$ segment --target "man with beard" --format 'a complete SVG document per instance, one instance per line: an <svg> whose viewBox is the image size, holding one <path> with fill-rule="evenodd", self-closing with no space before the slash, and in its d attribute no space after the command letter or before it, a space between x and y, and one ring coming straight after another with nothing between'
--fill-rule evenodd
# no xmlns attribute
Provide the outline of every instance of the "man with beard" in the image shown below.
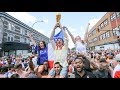
<svg viewBox="0 0 120 90"><path fill-rule="evenodd" d="M102 58L100 61L100 64L98 70L97 70L94 72L93 73L96 77L97 78L111 78L111 77L108 67L107 63L105 59L106 58Z"/></svg>
<svg viewBox="0 0 120 90"><path fill-rule="evenodd" d="M89 72L84 69L84 60L82 58L76 57L75 60L75 70L74 68L75 72L74 71L75 78L96 78L92 72Z"/></svg>

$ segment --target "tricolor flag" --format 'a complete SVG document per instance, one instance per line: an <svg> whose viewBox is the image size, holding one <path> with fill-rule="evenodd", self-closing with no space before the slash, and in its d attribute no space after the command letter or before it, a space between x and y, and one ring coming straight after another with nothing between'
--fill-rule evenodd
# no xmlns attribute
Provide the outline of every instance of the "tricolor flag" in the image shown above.
<svg viewBox="0 0 120 90"><path fill-rule="evenodd" d="M51 44L52 43L48 43L48 63L51 70L53 67L54 62L55 58L54 54L54 50Z"/></svg>
<svg viewBox="0 0 120 90"><path fill-rule="evenodd" d="M115 78L115 77L118 72L116 71L120 71L120 65L119 64L114 68L113 72L113 76L111 77ZM116 72L117 72L117 73L116 74Z"/></svg>
<svg viewBox="0 0 120 90"><path fill-rule="evenodd" d="M58 34L54 35L54 37L55 43L58 38L62 38L62 40L64 36L62 30L60 30L60 32Z"/></svg>

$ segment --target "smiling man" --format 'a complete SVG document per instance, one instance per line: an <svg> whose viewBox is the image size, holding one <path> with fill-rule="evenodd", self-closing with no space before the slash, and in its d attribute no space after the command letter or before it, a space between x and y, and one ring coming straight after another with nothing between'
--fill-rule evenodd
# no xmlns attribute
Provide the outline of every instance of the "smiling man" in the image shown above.
<svg viewBox="0 0 120 90"><path fill-rule="evenodd" d="M75 78L96 78L92 72L89 72L84 69L84 60L82 58L76 57L75 60L75 70L74 75L75 73Z"/></svg>

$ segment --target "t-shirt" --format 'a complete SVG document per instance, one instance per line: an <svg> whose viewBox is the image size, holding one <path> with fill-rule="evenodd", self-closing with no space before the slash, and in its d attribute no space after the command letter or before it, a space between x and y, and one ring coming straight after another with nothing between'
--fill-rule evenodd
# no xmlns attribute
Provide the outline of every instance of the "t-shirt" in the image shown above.
<svg viewBox="0 0 120 90"><path fill-rule="evenodd" d="M76 49L77 54L78 52L81 53L86 53L86 45L81 43L82 42L77 42L75 43Z"/></svg>
<svg viewBox="0 0 120 90"><path fill-rule="evenodd" d="M47 48L49 47L46 47L40 50L39 47L40 46L36 46L35 50L36 49L35 51L39 52L38 53L38 63L39 65L44 63L44 61L48 60L48 49Z"/></svg>
<svg viewBox="0 0 120 90"><path fill-rule="evenodd" d="M98 70L92 73L97 77L95 78L111 78L111 77L110 73L106 70Z"/></svg>
<svg viewBox="0 0 120 90"><path fill-rule="evenodd" d="M78 74L76 68L74 74L75 74L75 78L96 78L95 75L91 72L89 72L85 70L84 69L85 73L82 77Z"/></svg>
<svg viewBox="0 0 120 90"><path fill-rule="evenodd" d="M37 57L33 57L35 58L32 58L32 61L36 68L38 66L37 63Z"/></svg>
<svg viewBox="0 0 120 90"><path fill-rule="evenodd" d="M64 47L63 45L62 49L58 49L56 45L55 46L54 52L55 58L54 63L59 62L60 64L60 66L61 64L63 68L64 67L68 66L67 60L68 46L68 39L66 38L64 38ZM54 44L55 44L53 39L52 41L51 39L51 43Z"/></svg>

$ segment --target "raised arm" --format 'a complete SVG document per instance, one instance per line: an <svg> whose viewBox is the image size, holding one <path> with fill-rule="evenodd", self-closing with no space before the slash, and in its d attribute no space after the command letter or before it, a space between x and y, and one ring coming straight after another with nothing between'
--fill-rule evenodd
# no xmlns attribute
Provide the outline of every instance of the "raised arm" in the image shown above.
<svg viewBox="0 0 120 90"><path fill-rule="evenodd" d="M53 48L55 49L55 44L54 37L53 39L55 32L56 27L57 29L57 24L56 24L53 29L51 33L50 40L51 43Z"/></svg>
<svg viewBox="0 0 120 90"><path fill-rule="evenodd" d="M62 31L65 38L69 38L68 37L64 29L60 23L59 22L59 26Z"/></svg>
<svg viewBox="0 0 120 90"><path fill-rule="evenodd" d="M54 37L53 39L55 32L56 27L57 29L57 24L56 24L53 29L51 33L50 40L54 40Z"/></svg>
<svg viewBox="0 0 120 90"><path fill-rule="evenodd" d="M67 49L68 49L68 37L66 32L65 31L64 26L63 28L59 22L59 26L63 33L64 37L64 44Z"/></svg>
<svg viewBox="0 0 120 90"><path fill-rule="evenodd" d="M71 33L68 29L66 29L72 40L75 45L76 42L73 35Z"/></svg>
<svg viewBox="0 0 120 90"><path fill-rule="evenodd" d="M36 46L36 42L35 41L32 37L30 33L29 32L29 37L30 39L34 45L35 46Z"/></svg>

